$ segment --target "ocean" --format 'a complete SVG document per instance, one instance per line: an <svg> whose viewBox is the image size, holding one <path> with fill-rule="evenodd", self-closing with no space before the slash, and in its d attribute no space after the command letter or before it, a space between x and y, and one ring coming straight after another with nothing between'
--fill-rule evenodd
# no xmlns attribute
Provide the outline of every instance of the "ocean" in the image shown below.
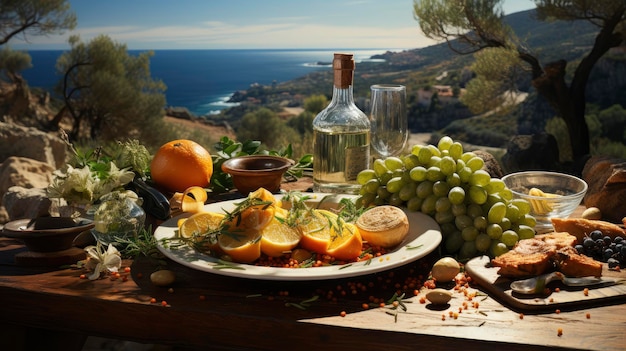
<svg viewBox="0 0 626 351"><path fill-rule="evenodd" d="M256 50L155 50L150 62L150 70L152 77L163 81L167 87L165 93L168 106L185 107L197 116L213 114L234 105L227 102L234 92L246 89L255 83L268 85L275 81L282 82L294 79L315 71L331 69L329 65L319 64L332 62L333 52L350 52L354 54L356 63L368 60L374 55L390 51L399 51L403 49L369 49L347 50L317 49L270 49L258 49ZM62 78L55 73L55 64L62 51L30 51L33 67L22 72L30 87L38 87L50 89ZM129 54L136 54L142 51L129 50Z"/></svg>

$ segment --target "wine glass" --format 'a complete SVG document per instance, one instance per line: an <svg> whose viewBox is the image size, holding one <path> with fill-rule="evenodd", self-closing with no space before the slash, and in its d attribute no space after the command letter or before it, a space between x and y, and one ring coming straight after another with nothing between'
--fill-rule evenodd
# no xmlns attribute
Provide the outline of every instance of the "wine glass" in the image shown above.
<svg viewBox="0 0 626 351"><path fill-rule="evenodd" d="M371 107L369 116L371 131L371 145L374 152L379 158L384 158L401 154L405 147L409 136L406 109L406 89L404 85L382 84L371 85Z"/></svg>

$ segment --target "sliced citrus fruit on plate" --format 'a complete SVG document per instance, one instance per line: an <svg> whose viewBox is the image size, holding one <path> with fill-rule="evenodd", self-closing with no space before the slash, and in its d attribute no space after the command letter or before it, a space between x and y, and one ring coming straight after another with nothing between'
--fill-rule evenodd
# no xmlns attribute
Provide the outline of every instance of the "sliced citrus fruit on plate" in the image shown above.
<svg viewBox="0 0 626 351"><path fill-rule="evenodd" d="M240 213L241 218L237 220L242 227L251 229L260 230L262 229L270 223L274 217L275 210L275 206L256 206L245 209Z"/></svg>
<svg viewBox="0 0 626 351"><path fill-rule="evenodd" d="M325 253L339 260L349 261L357 258L361 254L362 248L362 239L359 230L353 223L343 222L331 226L330 235L330 242Z"/></svg>
<svg viewBox="0 0 626 351"><path fill-rule="evenodd" d="M230 229L222 232L218 238L218 243L223 252L231 258L233 262L246 263L251 263L258 259L261 255L261 232L254 229L239 227L230 227Z"/></svg>
<svg viewBox="0 0 626 351"><path fill-rule="evenodd" d="M186 238L192 238L190 237L205 235L219 230L225 215L220 213L212 212L199 212L183 220L179 221L179 232L181 237Z"/></svg>
<svg viewBox="0 0 626 351"><path fill-rule="evenodd" d="M268 225L263 228L261 232L262 236L261 241L261 252L268 256L274 257L278 257L295 248L300 241L301 233L298 228L289 226L286 222L286 218L288 214L287 210L281 208L277 208L275 217L270 221Z"/></svg>
<svg viewBox="0 0 626 351"><path fill-rule="evenodd" d="M302 233L300 244L302 248L316 253L325 254L331 238L330 223L336 221L338 216L334 213L327 210L311 210L305 218L303 218L299 226Z"/></svg>
<svg viewBox="0 0 626 351"><path fill-rule="evenodd" d="M264 201L268 201L273 202L276 207L280 207L282 206L282 202L280 200L276 199L274 195L268 190L264 188L260 188L255 191L250 193L249 192L248 198L257 198Z"/></svg>
<svg viewBox="0 0 626 351"><path fill-rule="evenodd" d="M202 212L191 215L190 217L178 220L179 235L184 238L195 238L197 242L202 242L204 248L217 254L217 253L221 252L217 243L217 238L222 226L222 222L225 217L224 214L213 212Z"/></svg>

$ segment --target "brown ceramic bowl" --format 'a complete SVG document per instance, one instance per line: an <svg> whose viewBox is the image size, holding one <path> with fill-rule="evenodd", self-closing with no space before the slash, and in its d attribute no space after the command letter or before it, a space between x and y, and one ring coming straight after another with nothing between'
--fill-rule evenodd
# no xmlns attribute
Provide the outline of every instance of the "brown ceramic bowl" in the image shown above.
<svg viewBox="0 0 626 351"><path fill-rule="evenodd" d="M13 221L6 223L3 229L3 235L22 240L29 250L35 252L53 252L65 250L70 248L74 245L74 241L77 236L83 232L89 230L94 226L93 221L81 218L74 219L67 217L41 217L33 220L29 219L22 219Z"/></svg>
<svg viewBox="0 0 626 351"><path fill-rule="evenodd" d="M262 187L273 193L279 192L283 174L296 163L293 160L278 156L260 155L250 155L232 158L225 161L221 166L222 170L232 176L233 182L239 193L246 195Z"/></svg>

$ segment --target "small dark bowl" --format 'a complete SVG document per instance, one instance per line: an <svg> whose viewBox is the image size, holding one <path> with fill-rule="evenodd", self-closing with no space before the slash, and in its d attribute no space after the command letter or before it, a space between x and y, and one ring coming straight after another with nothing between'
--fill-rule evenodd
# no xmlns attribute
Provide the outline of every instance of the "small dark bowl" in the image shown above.
<svg viewBox="0 0 626 351"><path fill-rule="evenodd" d="M277 156L261 155L250 155L232 158L225 161L221 166L222 170L232 176L233 182L239 193L246 195L262 187L273 193L279 193L283 174L296 163L293 160Z"/></svg>
<svg viewBox="0 0 626 351"><path fill-rule="evenodd" d="M74 239L82 232L90 230L94 225L93 221L82 218L73 219L68 217L41 217L34 219L22 219L9 222L4 225L3 232L5 236L22 240L29 250L35 252L53 252L62 251L71 248L74 244Z"/></svg>

